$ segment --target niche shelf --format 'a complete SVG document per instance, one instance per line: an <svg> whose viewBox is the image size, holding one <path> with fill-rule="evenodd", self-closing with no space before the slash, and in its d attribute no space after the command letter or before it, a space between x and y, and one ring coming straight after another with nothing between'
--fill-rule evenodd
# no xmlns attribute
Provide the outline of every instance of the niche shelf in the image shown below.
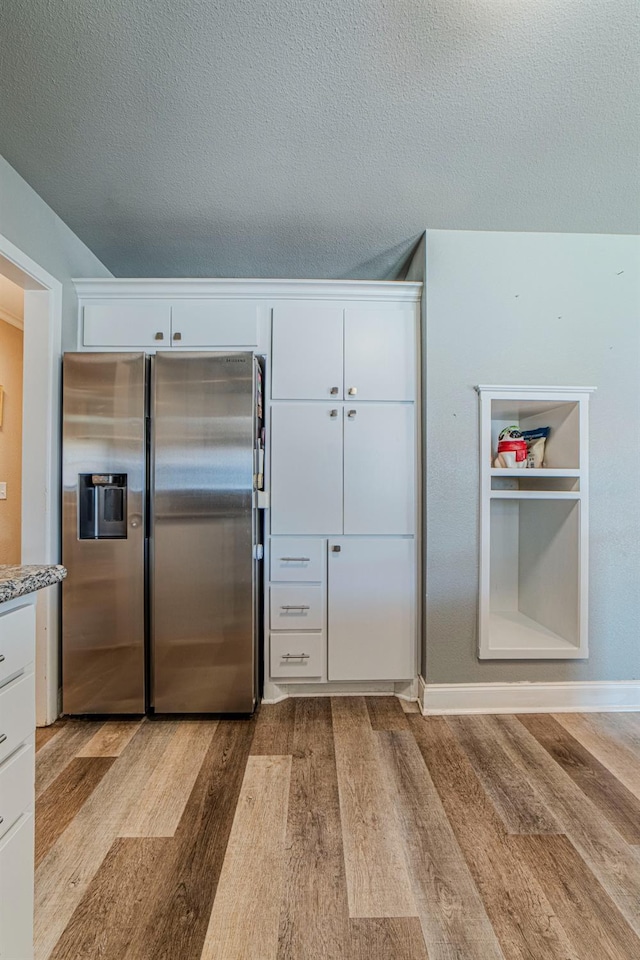
<svg viewBox="0 0 640 960"><path fill-rule="evenodd" d="M480 530L479 650L480 659L572 659L588 657L587 611L588 567L588 405L591 387L477 386L480 401L481 497ZM534 469L503 469L494 467L499 432L508 425L517 425L522 431L548 425L551 430L545 446L544 466Z"/></svg>

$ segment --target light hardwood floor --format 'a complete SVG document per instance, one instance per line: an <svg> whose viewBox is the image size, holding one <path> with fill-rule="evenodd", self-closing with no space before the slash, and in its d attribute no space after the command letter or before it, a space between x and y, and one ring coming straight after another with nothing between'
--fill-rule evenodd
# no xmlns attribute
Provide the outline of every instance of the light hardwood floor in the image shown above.
<svg viewBox="0 0 640 960"><path fill-rule="evenodd" d="M245 720L64 721L38 733L37 786L36 960L570 960L640 960L640 714L425 718L393 698L288 699Z"/></svg>

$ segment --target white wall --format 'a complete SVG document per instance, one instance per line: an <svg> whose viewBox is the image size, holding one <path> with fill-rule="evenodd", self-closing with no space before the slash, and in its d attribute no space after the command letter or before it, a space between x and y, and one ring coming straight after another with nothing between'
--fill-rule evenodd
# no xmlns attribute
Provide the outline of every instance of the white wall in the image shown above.
<svg viewBox="0 0 640 960"><path fill-rule="evenodd" d="M39 265L63 284L63 322L62 327L63 349L76 349L77 301L71 281L71 277L107 277L112 275L89 249L1 156L0 159L0 234L6 237Z"/></svg>
<svg viewBox="0 0 640 960"><path fill-rule="evenodd" d="M426 358L427 475L426 494L427 565L426 678L431 683L507 681L598 680L638 679L640 675L640 315L640 237L624 236L427 231ZM477 655L478 538L478 403L475 384L596 385L591 407L590 657L588 661L478 662Z"/></svg>

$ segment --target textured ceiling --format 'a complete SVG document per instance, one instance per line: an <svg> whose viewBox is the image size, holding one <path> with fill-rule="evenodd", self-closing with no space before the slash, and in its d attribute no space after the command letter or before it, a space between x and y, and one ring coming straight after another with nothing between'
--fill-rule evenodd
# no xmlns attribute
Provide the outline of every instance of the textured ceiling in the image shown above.
<svg viewBox="0 0 640 960"><path fill-rule="evenodd" d="M633 0L192 0L3 0L0 27L0 151L116 275L383 277L393 276L424 228L591 232L638 232L640 131L640 4Z"/></svg>

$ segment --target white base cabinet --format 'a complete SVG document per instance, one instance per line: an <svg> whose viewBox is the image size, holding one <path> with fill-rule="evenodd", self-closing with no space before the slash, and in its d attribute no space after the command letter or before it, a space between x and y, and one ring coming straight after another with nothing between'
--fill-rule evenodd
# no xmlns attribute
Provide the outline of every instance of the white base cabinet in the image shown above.
<svg viewBox="0 0 640 960"><path fill-rule="evenodd" d="M34 813L30 811L22 815L19 819L0 841L0 959L5 960L31 960L33 956L34 865Z"/></svg>
<svg viewBox="0 0 640 960"><path fill-rule="evenodd" d="M329 541L328 570L328 681L363 680L402 680L414 678L416 672L415 633L415 543L413 539L375 538L333 538Z"/></svg>
<svg viewBox="0 0 640 960"><path fill-rule="evenodd" d="M33 663L35 642L35 594L0 604L0 960L33 960L34 855L35 749L35 680Z"/></svg>

